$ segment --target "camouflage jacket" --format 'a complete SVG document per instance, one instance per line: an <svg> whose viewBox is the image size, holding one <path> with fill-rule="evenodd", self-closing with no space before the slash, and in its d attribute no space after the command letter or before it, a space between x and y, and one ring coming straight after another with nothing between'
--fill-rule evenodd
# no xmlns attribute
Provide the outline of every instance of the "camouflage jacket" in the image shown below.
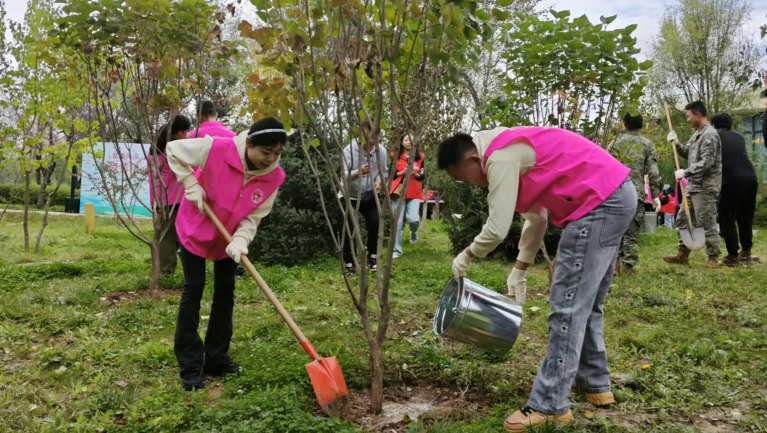
<svg viewBox="0 0 767 433"><path fill-rule="evenodd" d="M660 190L661 180L657 163L657 154L653 143L647 138L634 131L625 131L618 136L608 147L608 152L622 163L631 169L631 178L637 191L639 200L645 202L646 196L644 179L647 175L653 198L658 196Z"/></svg>
<svg viewBox="0 0 767 433"><path fill-rule="evenodd" d="M722 164L721 141L718 133L709 123L698 129L690 138L686 144L677 144L677 150L688 159L688 166L685 170L685 176L688 182L687 192L691 193L702 192L718 193L721 189L722 177Z"/></svg>

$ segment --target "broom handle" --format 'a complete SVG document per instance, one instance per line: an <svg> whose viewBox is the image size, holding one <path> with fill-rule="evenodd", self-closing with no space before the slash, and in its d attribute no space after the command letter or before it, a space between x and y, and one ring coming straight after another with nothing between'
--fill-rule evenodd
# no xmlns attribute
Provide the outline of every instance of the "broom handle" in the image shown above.
<svg viewBox="0 0 767 433"><path fill-rule="evenodd" d="M266 282L261 276L247 256L241 254L240 262L250 274L257 284L262 292L274 307L285 322L302 347L313 360L318 360L319 356L310 342L288 312L282 305ZM204 212L216 227L219 233L228 243L232 241L231 235L207 203L203 202Z"/></svg>
<svg viewBox="0 0 767 433"><path fill-rule="evenodd" d="M683 182L679 181L679 185L681 190L682 196L682 203L688 222L688 229L692 237L692 226L693 224L686 195L685 187ZM674 157L676 170L680 169L679 157L677 152L676 143L672 142L672 146ZM673 128L667 104L664 102L665 112L670 132Z"/></svg>

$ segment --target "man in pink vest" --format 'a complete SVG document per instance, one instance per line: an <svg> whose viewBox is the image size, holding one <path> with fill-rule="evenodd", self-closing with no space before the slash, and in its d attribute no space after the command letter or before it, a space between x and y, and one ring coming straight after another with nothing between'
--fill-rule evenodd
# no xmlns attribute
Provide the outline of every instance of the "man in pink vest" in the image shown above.
<svg viewBox="0 0 767 433"><path fill-rule="evenodd" d="M254 123L249 130L234 137L218 137L190 138L169 142L167 148L168 163L180 182L184 185L184 196L178 212L176 227L181 247L181 256L184 275L184 288L179 306L174 343L174 350L179 364L182 384L187 391L204 387L204 375L220 376L237 373L240 369L228 354L233 328L232 317L234 301L235 267L242 255L248 255L248 247L255 237L260 221L271 212L279 188L285 180L285 174L279 163L279 157L288 138L282 124L274 118L266 118ZM205 284L206 260L213 261L214 281L213 301L204 342L199 336L200 304ZM227 244L203 211L203 202L207 202L232 236L232 241Z"/></svg>
<svg viewBox="0 0 767 433"><path fill-rule="evenodd" d="M218 121L218 112L213 101L203 101L200 106L199 113L200 122L196 128L189 132L188 137L190 138L210 136L213 137L235 137L236 134Z"/></svg>
<svg viewBox="0 0 767 433"><path fill-rule="evenodd" d="M457 134L440 143L438 151L438 166L456 180L468 184L488 188L489 216L482 230L468 247L455 258L452 271L457 279L464 275L473 259L488 255L506 238L516 211L525 218L519 245L519 255L507 282L509 293L514 292L519 303L524 301L526 289L525 273L541 246L548 219L562 231L550 295L549 349L536 378L527 405L507 418L503 426L510 432L521 432L532 426L550 421L566 425L573 420L569 399L571 387L575 381L586 393L587 400L598 406L613 404L603 333L603 303L609 288L620 241L635 214L637 203L637 193L629 177L630 170L597 145L576 133L556 128L529 127L501 128L476 133L475 135Z"/></svg>

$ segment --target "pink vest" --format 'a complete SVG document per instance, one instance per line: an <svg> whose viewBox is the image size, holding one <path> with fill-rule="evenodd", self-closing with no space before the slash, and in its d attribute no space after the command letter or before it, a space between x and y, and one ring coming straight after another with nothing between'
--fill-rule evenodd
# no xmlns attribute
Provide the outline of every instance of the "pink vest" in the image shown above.
<svg viewBox="0 0 767 433"><path fill-rule="evenodd" d="M183 186L177 179L170 167L164 154L155 155L150 154L147 156L149 172L149 194L151 206L154 208L155 204L159 199L161 206L172 206L178 204L181 200L184 194L184 190ZM151 169L155 162L157 162L159 170ZM162 181L160 182L154 182L158 173ZM165 191L161 190L165 187Z"/></svg>
<svg viewBox="0 0 767 433"><path fill-rule="evenodd" d="M605 201L628 177L630 169L623 165L598 145L577 134L563 129L538 127L518 127L501 132L490 144L484 153L484 162L485 166L492 153L513 143L522 142L529 144L535 152L536 164L520 177L516 211L520 213L526 212L538 205L549 210L551 221L555 226L562 228L572 221L578 220Z"/></svg>
<svg viewBox="0 0 767 433"><path fill-rule="evenodd" d="M209 136L216 138L217 137L233 137L237 135L231 130L227 128L220 122L202 122L199 127L190 131L187 135L188 138L193 138Z"/></svg>
<svg viewBox="0 0 767 433"><path fill-rule="evenodd" d="M231 235L236 230L240 222L262 205L284 182L285 174L281 167L277 166L273 171L264 175L253 177L243 185L244 169L233 138L215 138L204 167L196 171L195 175L206 194L208 203ZM211 260L220 260L227 257L225 250L227 244L217 231L212 222L189 201L182 199L176 222L176 229L180 243L193 254Z"/></svg>

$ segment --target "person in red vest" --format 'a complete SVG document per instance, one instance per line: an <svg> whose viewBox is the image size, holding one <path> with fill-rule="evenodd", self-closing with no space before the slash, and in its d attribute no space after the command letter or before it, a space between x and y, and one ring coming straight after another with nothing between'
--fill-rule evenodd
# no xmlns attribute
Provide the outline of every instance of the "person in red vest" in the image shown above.
<svg viewBox="0 0 767 433"><path fill-rule="evenodd" d="M425 156L417 144L412 152L413 146L412 137L409 133L402 136L398 154L395 160L395 177L392 182L390 193L396 200L392 203L392 207L395 212L401 204L401 200L405 200L402 211L397 219L395 247L393 258L399 258L403 253L403 242L404 222L408 223L410 230L410 244L417 243L420 218L419 212L421 204L424 200L423 183L425 176L424 160ZM406 192L404 189L405 177L410 160L411 154L415 155Z"/></svg>
<svg viewBox="0 0 767 433"><path fill-rule="evenodd" d="M660 210L663 215L663 224L672 229L674 221L678 208L678 203L675 195L672 190L670 185L660 193L660 199L662 204Z"/></svg>
<svg viewBox="0 0 767 433"><path fill-rule="evenodd" d="M279 158L288 137L282 123L272 118L267 118L254 123L249 130L234 137L219 137L189 138L170 142L167 148L170 167L184 186L185 192L177 217L176 226L181 246L181 256L185 282L178 313L174 346L174 351L179 364L182 384L187 391L204 387L203 374L218 376L237 373L240 369L228 353L233 330L232 315L234 302L235 268L242 255L248 255L248 245L253 241L260 221L270 213L279 189L285 178L285 173L279 164ZM213 301L204 344L198 333L200 303L205 285L206 260L213 260L214 278ZM202 210L206 201L232 235L232 241L227 244Z"/></svg>

